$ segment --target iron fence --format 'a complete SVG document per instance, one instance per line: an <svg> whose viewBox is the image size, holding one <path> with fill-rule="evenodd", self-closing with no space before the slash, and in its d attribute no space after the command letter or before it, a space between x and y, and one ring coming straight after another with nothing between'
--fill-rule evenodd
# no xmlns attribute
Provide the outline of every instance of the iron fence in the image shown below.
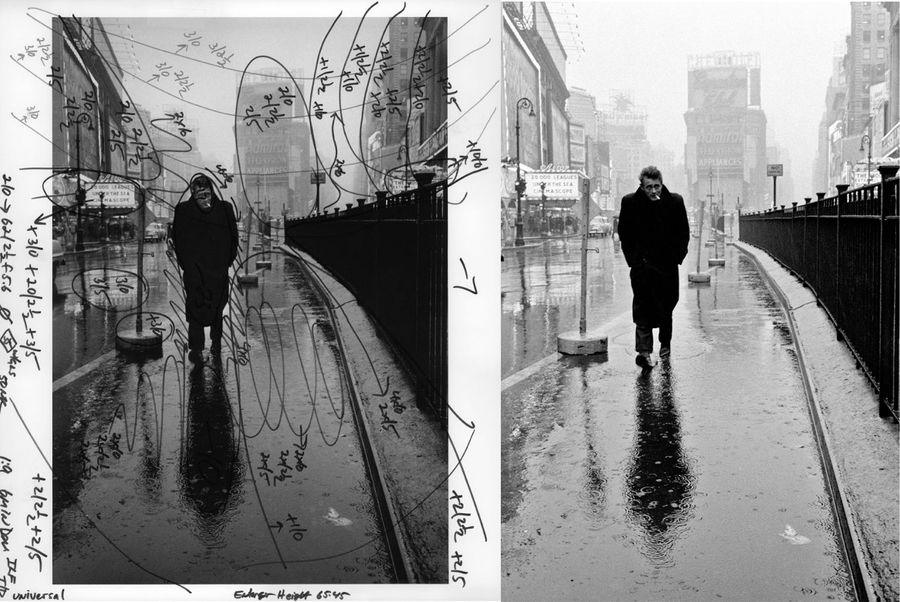
<svg viewBox="0 0 900 602"><path fill-rule="evenodd" d="M898 351L898 287L900 283L898 252L898 166L880 166L882 182L850 190L847 185L838 185L838 195L826 198L821 192L817 200L805 199L805 203L768 211L740 216L740 240L765 250L810 288L836 328L839 340L845 340L857 361L879 394L879 409L882 416L898 414L898 380L900 369L900 355Z"/></svg>
<svg viewBox="0 0 900 602"><path fill-rule="evenodd" d="M447 345L447 182L443 181L432 184L422 180L418 189L391 196L379 192L374 203L364 203L363 199L319 216L287 221L285 241L311 255L348 288L389 338L405 366L415 379L419 400L446 424L448 376Z"/></svg>

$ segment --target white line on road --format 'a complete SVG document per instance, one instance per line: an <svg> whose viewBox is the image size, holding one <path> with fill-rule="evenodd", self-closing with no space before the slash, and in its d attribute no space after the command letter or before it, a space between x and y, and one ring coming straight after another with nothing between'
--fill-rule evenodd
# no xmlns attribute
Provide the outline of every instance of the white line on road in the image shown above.
<svg viewBox="0 0 900 602"><path fill-rule="evenodd" d="M53 382L53 391L55 392L86 375L97 368L103 363L109 360L115 356L116 350L111 350L58 379Z"/></svg>
<svg viewBox="0 0 900 602"><path fill-rule="evenodd" d="M554 353L544 358L533 363L519 371L505 378L501 382L501 391L505 391L508 388L516 385L538 372L561 357L561 353ZM616 316L598 328L591 328L589 332L598 332L606 336L611 332L617 329L623 321L631 316L631 309Z"/></svg>

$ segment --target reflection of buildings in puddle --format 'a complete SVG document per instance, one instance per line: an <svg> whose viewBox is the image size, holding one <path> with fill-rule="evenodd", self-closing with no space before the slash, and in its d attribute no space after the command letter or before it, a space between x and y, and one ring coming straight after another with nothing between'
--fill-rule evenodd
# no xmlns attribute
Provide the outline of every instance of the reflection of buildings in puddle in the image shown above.
<svg viewBox="0 0 900 602"><path fill-rule="evenodd" d="M220 367L199 365L194 367L189 376L189 397L186 418L186 425L182 439L182 449L179 480L183 496L195 513L200 537L208 544L217 543L228 520L228 507L236 507L237 487L241 480L241 464L239 460L239 450L228 397L222 380Z"/></svg>
<svg viewBox="0 0 900 602"><path fill-rule="evenodd" d="M506 399L503 403L504 423L508 422L501 447L501 522L507 522L516 516L527 491L543 487L548 476L545 463L547 457L543 454L536 456L528 454L527 450L538 449L545 452L564 441L567 436L565 405L560 398L564 393L567 370L555 369L543 376L533 387L521 391L515 399Z"/></svg>
<svg viewBox="0 0 900 602"><path fill-rule="evenodd" d="M606 362L608 358L605 353L594 356L579 357L580 368L584 401L584 428L585 432L586 456L584 462L584 475L582 481L582 488L577 495L586 502L590 514L598 519L603 517L606 502L608 483L602 460L603 456L597 449L595 420L592 413L593 405L589 391L591 390L588 368L591 364Z"/></svg>
<svg viewBox="0 0 900 602"><path fill-rule="evenodd" d="M629 518L641 528L644 540L643 553L657 566L669 565L672 561L670 554L675 542L683 533L691 516L692 501L695 478L682 448L680 425L680 418L675 407L673 385L669 367L664 363L653 373L642 373L636 381L636 428L633 452L626 475L626 494Z"/></svg>

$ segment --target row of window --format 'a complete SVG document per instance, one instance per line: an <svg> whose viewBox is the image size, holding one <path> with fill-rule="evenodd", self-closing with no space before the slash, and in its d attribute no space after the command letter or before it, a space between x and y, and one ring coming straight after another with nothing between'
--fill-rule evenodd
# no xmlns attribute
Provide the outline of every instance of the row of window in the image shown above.
<svg viewBox="0 0 900 602"><path fill-rule="evenodd" d="M886 57L886 49L883 47L878 47L876 53L876 58L879 60L884 60ZM862 50L862 57L864 60L868 60L872 58L871 49L868 47L864 47Z"/></svg>
<svg viewBox="0 0 900 602"><path fill-rule="evenodd" d="M872 42L872 30L865 30L862 32L863 42ZM876 37L878 42L884 42L886 38L885 35L885 30L877 30L877 35Z"/></svg>

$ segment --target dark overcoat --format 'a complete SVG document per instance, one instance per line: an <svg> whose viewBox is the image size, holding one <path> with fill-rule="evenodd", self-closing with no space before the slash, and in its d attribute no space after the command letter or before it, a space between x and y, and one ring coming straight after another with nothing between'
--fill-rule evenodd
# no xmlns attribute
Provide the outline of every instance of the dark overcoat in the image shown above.
<svg viewBox="0 0 900 602"><path fill-rule="evenodd" d="M658 327L665 318L669 316L677 303L679 294L678 268L687 254L690 237L690 230L683 199L680 194L672 193L663 185L660 199L653 202L641 188L623 197L618 222L618 233L625 259L631 270L631 282L633 293L633 323L648 327Z"/></svg>
<svg viewBox="0 0 900 602"><path fill-rule="evenodd" d="M235 215L231 204L220 200L214 193L209 211L203 211L192 196L177 205L174 214L172 239L177 260L182 270L186 297L186 314L189 322L197 322L207 327L221 315L228 300L228 270L238 254L238 234Z"/></svg>

